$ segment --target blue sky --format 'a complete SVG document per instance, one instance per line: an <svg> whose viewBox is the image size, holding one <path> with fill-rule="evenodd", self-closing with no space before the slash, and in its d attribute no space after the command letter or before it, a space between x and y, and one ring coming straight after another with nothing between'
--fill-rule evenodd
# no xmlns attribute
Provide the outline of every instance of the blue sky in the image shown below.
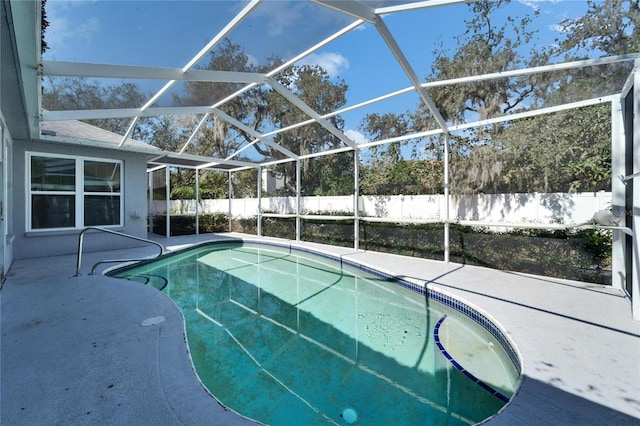
<svg viewBox="0 0 640 426"><path fill-rule="evenodd" d="M209 0L197 1L83 1L47 0L47 15L50 25L45 35L50 48L43 57L48 60L125 64L182 68L246 3ZM289 2L269 0L255 11L254 15L232 33L231 40L242 45L246 54L258 63L273 54L289 58L348 24L352 19L325 8L299 1ZM306 58L303 63L320 63L333 77L344 78L349 86L348 105L410 86L409 81L373 28L366 25ZM454 36L464 33L464 20L469 18L468 6L463 4L395 15L384 19L420 78L429 75L434 45L440 44L447 49L455 48ZM520 17L537 9L541 12L536 19L539 45L548 45L558 36L557 25L563 18L576 18L586 11L586 0L523 1L514 1L506 9L510 15ZM401 112L418 104L417 96L411 95L363 111L345 115L346 129L355 138L359 121L365 112ZM163 82L143 85L145 91L158 90Z"/></svg>

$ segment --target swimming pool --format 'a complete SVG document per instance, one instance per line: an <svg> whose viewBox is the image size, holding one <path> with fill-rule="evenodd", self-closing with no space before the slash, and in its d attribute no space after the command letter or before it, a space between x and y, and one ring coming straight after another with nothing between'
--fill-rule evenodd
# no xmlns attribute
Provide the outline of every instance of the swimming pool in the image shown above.
<svg viewBox="0 0 640 426"><path fill-rule="evenodd" d="M189 349L198 376L211 393L225 405L246 416L268 424L400 424L461 425L477 423L497 413L516 391L520 376L520 362L515 351L499 328L479 311L447 295L335 259L272 244L218 242L197 246L156 260L114 271L109 275L138 281L158 288L173 299L185 316Z"/></svg>

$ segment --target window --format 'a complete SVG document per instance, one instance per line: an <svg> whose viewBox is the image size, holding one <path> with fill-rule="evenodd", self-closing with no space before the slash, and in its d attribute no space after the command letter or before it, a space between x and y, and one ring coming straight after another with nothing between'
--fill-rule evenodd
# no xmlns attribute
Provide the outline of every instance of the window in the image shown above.
<svg viewBox="0 0 640 426"><path fill-rule="evenodd" d="M116 161L37 154L31 153L28 157L29 206L27 210L30 217L27 221L30 230L81 228L88 226L122 226L123 220L121 191L122 173L122 161Z"/></svg>

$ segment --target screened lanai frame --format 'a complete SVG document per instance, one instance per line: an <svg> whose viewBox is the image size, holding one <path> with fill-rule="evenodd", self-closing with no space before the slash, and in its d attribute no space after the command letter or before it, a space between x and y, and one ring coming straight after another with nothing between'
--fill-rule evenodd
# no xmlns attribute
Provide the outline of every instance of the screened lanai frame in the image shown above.
<svg viewBox="0 0 640 426"><path fill-rule="evenodd" d="M358 201L360 197L359 180L360 151L364 149L406 140L441 135L443 140L444 196L446 200L445 217L436 221L444 224L444 261L449 262L449 227L452 222L449 212L449 134L456 131L605 103L612 104L613 150L619 149L622 133L620 104L621 93L614 93L604 96L526 112L514 113L481 121L457 124L446 122L428 93L429 89L433 87L536 74L634 61L636 71L640 66L640 53L569 62L424 83L419 77L382 16L435 7L441 7L470 2L466 0L435 0L400 3L395 1L391 6L373 7L367 2L336 0L309 0L313 3L328 8L353 19L348 25L266 73L251 73L203 70L196 68L210 53L262 4L265 0L251 0L236 16L181 68L163 68L157 67L53 61L42 61L42 75L102 79L132 79L166 81L165 85L143 105L138 108L91 110L41 111L42 121L119 118L130 120L130 124L119 145L124 150L140 118L164 115L199 115L199 121L180 150L176 152L162 152L148 162L148 173L163 167L166 171L166 187L169 200L169 167L216 171L229 173L229 186L232 173L248 169L256 170L258 200L257 235L262 236L261 224L264 217L291 217L296 219L296 240L300 240L301 219L354 220L354 248L359 249L359 221L384 221L398 223L400 219L368 218L359 216ZM279 73L343 36L352 32L366 24L374 27L411 84L411 86L322 115L315 111L275 78ZM430 112L438 127L420 132L389 139L379 140L358 144L329 122L329 118L376 104L407 93L415 93ZM353 216L330 216L304 215L301 210L300 160L353 151L354 169ZM306 120L285 128L261 133L221 110L227 102L260 85L267 85L308 116ZM285 159L256 162L238 159L239 151L226 158L216 158L187 154L188 149L211 114L254 138L250 144L262 143L282 153ZM296 162L296 213L291 215L263 213L260 203L262 196L261 170L285 162ZM240 83L242 88L212 105L201 106L158 107L153 105L178 82ZM342 142L341 148L305 155L299 155L271 141L274 135L315 122ZM494 223L477 221L455 221L461 225L530 228L566 228L566 226ZM614 241L625 232L631 232L627 227L605 226L614 231ZM626 175L614 162L612 176ZM169 209L167 209L167 236L170 235ZM613 192L620 191L615 180L611 183ZM229 219L231 228L231 196L229 196ZM407 220L413 223L436 222L429 221ZM634 311L640 317L640 307L634 307ZM614 270L619 267L614 254Z"/></svg>

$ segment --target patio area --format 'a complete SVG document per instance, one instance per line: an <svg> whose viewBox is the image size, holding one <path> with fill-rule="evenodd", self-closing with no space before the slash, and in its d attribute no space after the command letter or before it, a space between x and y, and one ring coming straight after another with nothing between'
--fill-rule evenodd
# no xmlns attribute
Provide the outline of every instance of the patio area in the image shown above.
<svg viewBox="0 0 640 426"><path fill-rule="evenodd" d="M81 276L75 277L76 256L65 256L15 260L0 291L1 307L1 423L15 425L52 424L149 424L160 425L247 424L252 423L217 403L202 386L194 373L186 346L182 315L169 298L153 289L139 284L87 273L95 262L105 259L147 256L157 252L153 246L116 251L84 253ZM598 285L512 273L476 267L315 244L290 242L294 246L302 246L344 257L400 277L422 281L480 307L502 325L519 350L523 360L523 384L509 405L487 424L498 425L530 424L561 425L640 425L640 322L632 320L630 301L619 291ZM150 237L172 250L200 241L223 238L257 238L247 235L230 233L183 237ZM152 320L164 316L162 323Z"/></svg>

